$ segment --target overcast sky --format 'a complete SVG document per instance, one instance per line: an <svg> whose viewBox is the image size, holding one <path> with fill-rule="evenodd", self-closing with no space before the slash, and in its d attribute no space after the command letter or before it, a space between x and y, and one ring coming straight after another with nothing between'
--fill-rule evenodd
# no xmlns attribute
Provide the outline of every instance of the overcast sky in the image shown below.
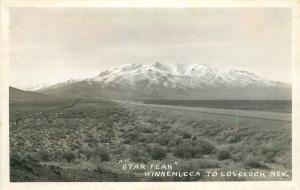
<svg viewBox="0 0 300 190"><path fill-rule="evenodd" d="M276 81L291 82L291 13L289 8L201 8L167 9L163 8L149 9L83 8L12 8L10 14L10 57L11 85L16 87L23 88L43 83L50 84L70 79L77 79L93 77L103 70L111 67L128 63L137 63L148 64L157 61L171 63L202 63L223 69L232 68L246 70Z"/></svg>

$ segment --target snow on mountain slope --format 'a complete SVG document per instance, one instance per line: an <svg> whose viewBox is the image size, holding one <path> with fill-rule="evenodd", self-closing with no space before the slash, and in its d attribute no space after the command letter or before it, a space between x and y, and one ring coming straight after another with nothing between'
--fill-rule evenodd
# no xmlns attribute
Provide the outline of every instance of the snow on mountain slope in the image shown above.
<svg viewBox="0 0 300 190"><path fill-rule="evenodd" d="M148 85L157 84L164 84L165 86L171 83L175 83L174 79L169 79L169 77L174 77L170 69L163 65L159 63L149 65L133 64L128 64L118 67L112 68L102 72L94 78L87 80L97 82L103 86L116 85L129 87L134 88L137 82L142 81L148 81Z"/></svg>
<svg viewBox="0 0 300 190"><path fill-rule="evenodd" d="M85 97L90 93L96 96L113 96L120 97L124 96L129 97L167 97L190 98L198 97L215 98L248 98L249 96L258 98L277 97L289 97L291 87L287 84L268 80L246 71L234 70L220 70L216 68L210 67L204 64L164 64L157 62L148 65L142 64L127 64L105 70L95 77L80 81L69 81L48 87L41 90L45 92L58 94L65 93L71 94L75 92L84 91Z"/></svg>
<svg viewBox="0 0 300 190"><path fill-rule="evenodd" d="M229 87L245 87L250 85L265 86L273 86L277 84L276 82L269 81L249 72L236 70L224 71L201 64L192 64L184 67L181 65L168 65L157 62L149 65L133 64L128 64L103 71L97 77L87 80L96 82L104 86L115 85L134 88L137 82L147 80L149 85L160 85L162 84L166 87L171 87L175 88L177 87L186 89L191 88L218 87L218 86Z"/></svg>

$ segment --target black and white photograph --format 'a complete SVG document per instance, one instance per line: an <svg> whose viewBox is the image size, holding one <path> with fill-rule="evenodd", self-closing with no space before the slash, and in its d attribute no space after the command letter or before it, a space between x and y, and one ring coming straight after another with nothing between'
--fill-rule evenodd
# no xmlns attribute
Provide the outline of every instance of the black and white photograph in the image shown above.
<svg viewBox="0 0 300 190"><path fill-rule="evenodd" d="M292 90L293 86L292 73L292 9L288 7L163 7L130 7L126 8L110 7L10 7L9 12L9 85L8 89L9 108L8 133L9 153L9 179L10 183L31 182L148 182L203 182L292 181L293 177L292 150L292 108L293 101Z"/></svg>

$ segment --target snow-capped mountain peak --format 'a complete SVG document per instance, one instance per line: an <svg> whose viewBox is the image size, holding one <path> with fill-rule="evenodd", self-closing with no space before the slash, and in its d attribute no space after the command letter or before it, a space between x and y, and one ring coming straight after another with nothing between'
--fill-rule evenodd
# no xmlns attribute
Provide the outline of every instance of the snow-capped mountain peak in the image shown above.
<svg viewBox="0 0 300 190"><path fill-rule="evenodd" d="M252 94L259 94L259 97L265 96L263 92L274 94L277 89L290 89L289 85L283 85L283 83L267 80L252 73L235 69L227 71L218 69L204 64L193 63L193 64L180 63L176 64L167 64L159 62L155 62L150 64L127 64L115 67L102 71L95 77L80 81L80 85L89 85L84 89L89 88L98 89L100 94L106 92L114 93L112 96L135 96L155 96L186 97L209 96L211 98L219 96L230 96L230 98L244 94L243 96L248 96ZM48 88L48 90L60 88L79 81L68 81ZM229 95L221 95L225 93Z"/></svg>
<svg viewBox="0 0 300 190"><path fill-rule="evenodd" d="M129 85L130 88L135 88L135 85L143 81L147 83L148 87L153 84L167 86L177 87L185 89L209 87L214 87L221 86L225 88L240 87L245 87L251 85L260 86L274 84L252 73L246 71L234 70L226 71L217 69L204 64L199 64L195 63L191 64L163 64L158 62L146 65L140 64L128 64L112 68L102 72L96 77L89 80L105 86L113 85L114 86L121 86L125 87Z"/></svg>

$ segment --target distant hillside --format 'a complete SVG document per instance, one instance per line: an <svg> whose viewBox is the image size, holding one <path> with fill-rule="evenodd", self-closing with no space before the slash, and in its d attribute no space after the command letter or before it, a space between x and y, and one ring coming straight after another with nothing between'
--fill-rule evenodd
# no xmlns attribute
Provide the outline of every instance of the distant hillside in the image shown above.
<svg viewBox="0 0 300 190"><path fill-rule="evenodd" d="M17 107L20 105L33 106L52 107L58 107L71 105L74 100L69 98L53 96L54 95L48 95L41 93L37 92L27 91L21 90L13 87L9 87L9 100L10 106L14 106Z"/></svg>
<svg viewBox="0 0 300 190"><path fill-rule="evenodd" d="M13 87L9 87L9 98L12 100L22 100L20 99L27 100L31 100L44 99L48 99L49 97L49 95L43 94L43 93L27 91L21 90Z"/></svg>

